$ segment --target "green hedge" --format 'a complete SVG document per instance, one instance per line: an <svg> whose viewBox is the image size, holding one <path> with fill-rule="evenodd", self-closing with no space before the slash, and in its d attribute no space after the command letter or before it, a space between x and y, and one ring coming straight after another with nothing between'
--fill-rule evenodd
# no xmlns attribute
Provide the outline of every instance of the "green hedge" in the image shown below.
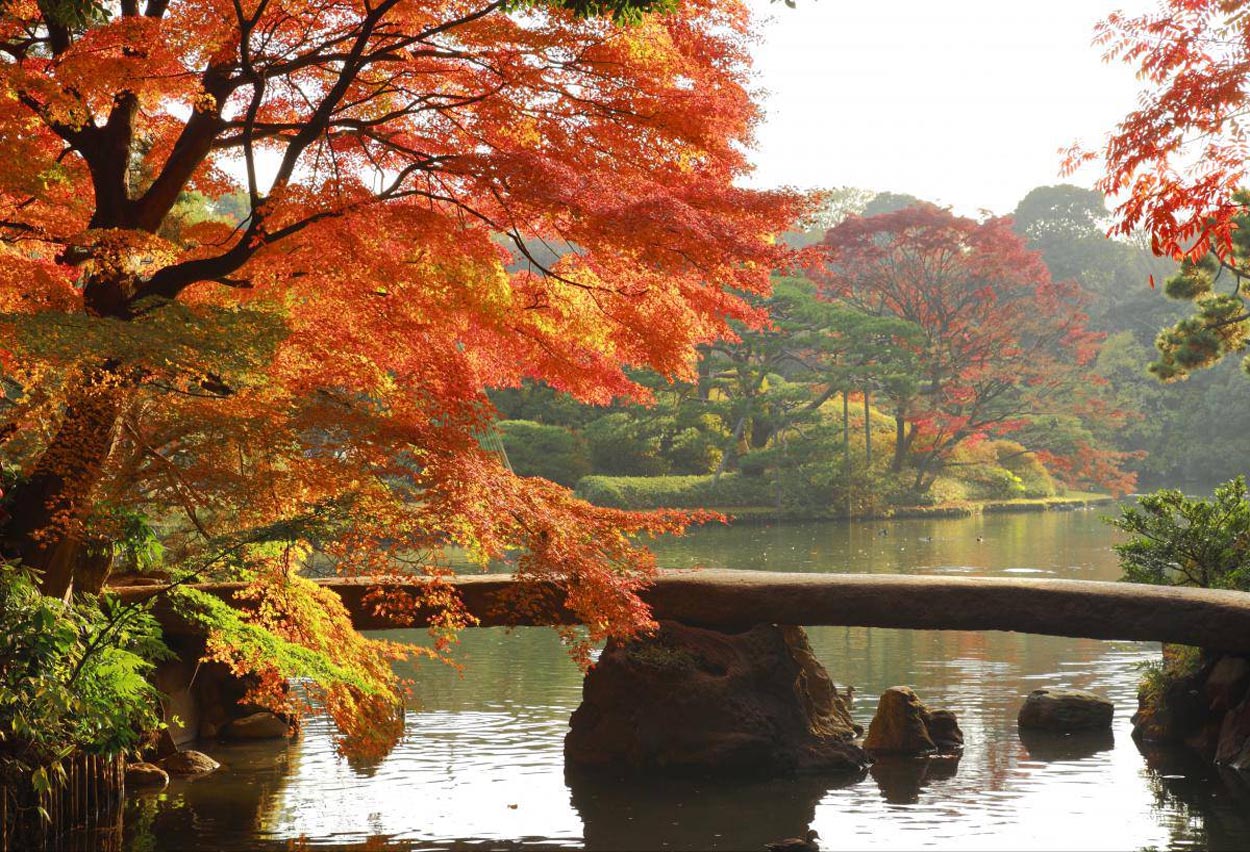
<svg viewBox="0 0 1250 852"><path fill-rule="evenodd" d="M678 508L725 508L774 505L776 501L774 486L768 477L745 477L736 473L721 475L719 482L713 482L713 475L693 476L630 477L586 476L578 483L576 491L578 496L600 506L627 509Z"/></svg>

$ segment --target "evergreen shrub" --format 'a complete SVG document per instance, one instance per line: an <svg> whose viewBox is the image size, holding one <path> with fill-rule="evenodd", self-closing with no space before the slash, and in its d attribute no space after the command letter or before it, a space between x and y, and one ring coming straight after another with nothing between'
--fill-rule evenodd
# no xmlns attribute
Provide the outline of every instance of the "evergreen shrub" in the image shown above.
<svg viewBox="0 0 1250 852"><path fill-rule="evenodd" d="M579 479L591 472L590 457L586 441L580 436L565 428L524 420L507 420L498 424L505 450L512 468L518 475L542 477L568 487L574 486Z"/></svg>

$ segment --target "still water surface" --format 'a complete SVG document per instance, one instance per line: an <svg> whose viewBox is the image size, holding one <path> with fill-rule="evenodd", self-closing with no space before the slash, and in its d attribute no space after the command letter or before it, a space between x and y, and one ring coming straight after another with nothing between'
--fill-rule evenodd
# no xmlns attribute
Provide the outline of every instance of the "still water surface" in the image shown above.
<svg viewBox="0 0 1250 852"><path fill-rule="evenodd" d="M410 710L405 741L378 764L356 765L335 757L324 722L313 719L295 744L203 744L226 768L199 781L175 781L162 795L131 800L126 819L126 848L134 850L225 850L262 848L445 849L587 848L605 850L760 849L765 842L816 828L826 849L1250 849L1250 777L1210 770L1174 751L1141 753L1129 736L1139 663L1158 657L1158 645L1020 635L825 627L809 629L810 643L837 683L856 686L855 718L866 726L883 688L910 684L930 706L954 709L966 736L961 759L877 763L863 778L641 782L565 775L561 750L569 716L579 702L581 678L548 630L467 630L459 651L465 674L427 665L415 673L419 703ZM850 524L826 523L708 528L656 546L662 565L835 572L926 573L1116 579L1111 531L1093 511ZM1040 686L1069 686L1100 691L1116 703L1115 729L1109 736L1021 739L1014 722L1023 695ZM395 631L390 636L419 642L422 633Z"/></svg>

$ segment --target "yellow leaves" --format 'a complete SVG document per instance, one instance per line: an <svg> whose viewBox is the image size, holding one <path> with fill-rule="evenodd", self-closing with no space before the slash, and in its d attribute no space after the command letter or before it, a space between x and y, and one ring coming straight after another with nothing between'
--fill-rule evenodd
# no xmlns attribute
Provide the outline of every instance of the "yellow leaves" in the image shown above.
<svg viewBox="0 0 1250 852"><path fill-rule="evenodd" d="M85 276L96 276L121 277L152 274L176 260L180 253L178 248L162 237L142 231L126 229L92 229L84 232L73 241L72 250L86 254L89 258L80 268Z"/></svg>
<svg viewBox="0 0 1250 852"><path fill-rule="evenodd" d="M668 31L659 18L651 17L639 24L620 30L617 35L626 55L632 60L641 64L654 67L659 65L672 63L675 59L672 40Z"/></svg>
<svg viewBox="0 0 1250 852"><path fill-rule="evenodd" d="M509 124L496 135L500 143L508 143L519 148L539 148L545 136L540 132L537 121L533 118L527 116Z"/></svg>
<svg viewBox="0 0 1250 852"><path fill-rule="evenodd" d="M217 111L219 105L216 98L208 92L200 91L192 98L192 107L196 112L207 113L212 113Z"/></svg>

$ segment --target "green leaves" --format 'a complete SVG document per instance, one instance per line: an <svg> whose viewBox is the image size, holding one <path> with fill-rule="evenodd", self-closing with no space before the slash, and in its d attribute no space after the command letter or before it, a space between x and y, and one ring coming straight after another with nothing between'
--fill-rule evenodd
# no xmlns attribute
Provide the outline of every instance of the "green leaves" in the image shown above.
<svg viewBox="0 0 1250 852"><path fill-rule="evenodd" d="M171 591L170 599L179 614L207 629L219 645L236 650L241 658L262 660L271 665L285 678L291 680L307 679L322 685L338 683L349 685L368 695L381 694L380 687L355 671L330 659L328 655L284 639L262 626L248 621L235 608L213 596L185 585Z"/></svg>
<svg viewBox="0 0 1250 852"><path fill-rule="evenodd" d="M1185 258L1177 273L1165 280L1164 291L1171 298L1195 303L1192 315L1161 331L1155 340L1160 358L1149 366L1150 372L1163 381L1184 380L1194 370L1209 368L1231 353L1245 350L1250 339L1250 314L1242 294L1244 280L1250 272L1250 237L1244 233L1250 225L1250 217L1243 212L1235 218L1238 228L1234 233L1231 252L1224 259L1211 252L1195 260ZM1236 199L1243 208L1250 203L1250 195L1240 191ZM1222 278L1227 292L1216 291Z"/></svg>
<svg viewBox="0 0 1250 852"><path fill-rule="evenodd" d="M1131 535L1129 542L1114 546L1128 581L1141 583L1250 590L1250 509L1244 477L1240 477L1215 488L1213 499L1191 499L1178 490L1166 489L1141 497L1137 508L1124 508L1122 518L1110 518L1107 522Z"/></svg>
<svg viewBox="0 0 1250 852"><path fill-rule="evenodd" d="M151 309L135 320L127 321L51 311L31 314L8 314L0 323L0 332L16 352L33 360L49 361L67 367L76 364L97 364L103 357L144 374L149 385L202 393L205 380L211 376L215 389L260 381L257 374L267 366L288 330L285 318L271 311L254 308L235 309L163 303L138 307Z"/></svg>
<svg viewBox="0 0 1250 852"><path fill-rule="evenodd" d="M1164 292L1170 298L1181 300L1192 300L1211 291L1213 283L1214 260L1209 256L1196 263L1188 260L1183 263L1179 272L1165 281Z"/></svg>
<svg viewBox="0 0 1250 852"><path fill-rule="evenodd" d="M145 607L125 606L110 598L76 600L71 604L39 593L33 574L13 564L0 564L0 781L9 784L27 781L35 792L45 791L64 780L59 762L75 751L114 753L135 748L144 733L160 727L158 694L145 678L155 661L171 654L161 641L159 627Z"/></svg>
<svg viewBox="0 0 1250 852"><path fill-rule="evenodd" d="M73 29L79 29L94 23L98 23L108 19L108 7L98 0L41 0L39 6L48 20L56 24Z"/></svg>

